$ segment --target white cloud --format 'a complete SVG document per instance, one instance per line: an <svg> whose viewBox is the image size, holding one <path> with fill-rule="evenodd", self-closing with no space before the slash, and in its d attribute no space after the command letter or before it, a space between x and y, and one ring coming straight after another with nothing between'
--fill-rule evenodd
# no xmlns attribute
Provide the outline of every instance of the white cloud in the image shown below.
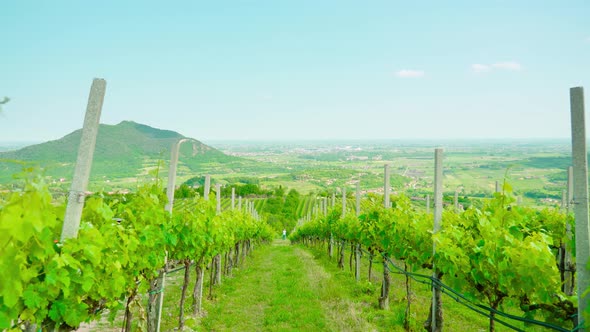
<svg viewBox="0 0 590 332"><path fill-rule="evenodd" d="M517 71L521 70L522 68L521 64L517 62L511 61L507 61L509 62L501 62L493 64L492 65L493 68L508 70Z"/></svg>
<svg viewBox="0 0 590 332"><path fill-rule="evenodd" d="M414 70L408 69L404 69L397 72L396 71L396 76L402 78L420 78L425 76L425 72L421 70Z"/></svg>
<svg viewBox="0 0 590 332"><path fill-rule="evenodd" d="M491 70L490 66L482 64L472 64L471 67L472 71L473 71L476 73L481 73L488 72Z"/></svg>

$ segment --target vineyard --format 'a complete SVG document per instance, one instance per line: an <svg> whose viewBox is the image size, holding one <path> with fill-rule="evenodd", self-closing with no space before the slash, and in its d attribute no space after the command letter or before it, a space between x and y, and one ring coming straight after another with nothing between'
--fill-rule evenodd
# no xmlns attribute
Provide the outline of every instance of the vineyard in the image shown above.
<svg viewBox="0 0 590 332"><path fill-rule="evenodd" d="M11 194L1 205L0 218L4 247L1 263L2 283L2 329L16 331L35 324L43 330L75 330L81 323L99 319L109 312L113 321L118 312L124 312L124 330L155 330L157 315L154 311L156 296L163 288L157 281L164 265L167 271L185 270L178 312L184 313L189 296L193 314L201 313L205 270L211 272L210 287L220 283L222 275L229 276L256 244L268 242L276 233L268 224L253 217L249 208L262 209L266 199L247 201L225 198L219 200L221 210L217 211L215 201L198 197L177 200L172 215L165 210L166 197L160 182L138 186L136 193L125 195L94 194L86 200L78 238L58 241L65 207L52 202L48 186L38 172L28 171L19 175L24 182L22 190ZM433 215L402 194L391 197L391 208L384 208L384 196L375 194L354 198L303 196L297 206L300 224L290 235L291 242L322 250L343 270L348 260L355 279L361 281L361 259L369 261L366 279L382 279L381 295L375 300L384 311L389 308L390 280L392 272L405 275L407 279L405 318L411 317L412 281L438 285L441 292L489 317L491 331L497 323L519 330L540 326L559 331L569 331L577 325L575 298L573 291L575 265L564 265L564 255L572 249L575 239L567 237L566 228L573 223L572 215L560 208L533 209L518 205L509 185L505 184L502 191L464 210L450 204L443 213L441 231L433 236ZM516 307L520 312L507 314L502 311L505 306ZM444 319L441 306L438 310L440 331ZM186 318L183 314L177 319L181 329ZM436 253L433 257L432 243L436 243ZM195 286L189 294L188 283ZM410 329L410 321L403 323ZM435 265L436 277L432 277Z"/></svg>
<svg viewBox="0 0 590 332"><path fill-rule="evenodd" d="M289 236L291 243L314 250L321 250L344 271L347 260L356 282L363 280L361 266L367 266L369 284L380 272L380 295L373 300L381 311L390 310L391 274L401 274L405 279L403 329L410 330L442 331L445 326L444 303L452 300L489 319L489 331L495 331L498 324L516 331L536 330L575 331L584 329L588 314L588 240L587 157L583 129L575 127L584 123L580 89L573 89L572 117L583 116L573 120L573 166L568 169L568 189L560 208L533 209L519 203L507 181L498 186L492 198L477 199L460 208L456 191L453 204L443 209L442 174L442 149L435 149L433 212L429 196L415 204L405 194L391 195L389 164L385 163L383 195L372 193L361 196L362 177L357 180L355 197L344 184L338 192L302 196L279 186L272 197L246 199L235 195L235 187L230 188L232 197L222 198L221 183L215 184L216 199L208 198L212 192L210 175L205 176L202 195L194 193L175 202L176 182L180 145L185 142L192 143L195 152L200 142L190 138L176 139L172 145L166 189L156 169L152 181L138 185L130 194L89 193L87 188L106 82L97 78L92 86L73 179L66 203L55 200L41 171L28 167L14 177L19 184L0 198L0 329L8 331L71 331L108 317L111 322L122 317L122 331L160 331L163 312L178 311L177 330L184 330L189 297L191 318L205 316L203 302L207 286L210 300L215 289L260 246L269 243L285 225L284 216L300 218ZM412 281L429 285L432 292L430 311L420 328L412 320ZM167 274L184 271L178 304L163 309ZM291 272L287 269L282 275L284 284L289 285ZM264 213L273 210L283 214ZM271 263L265 271L273 270Z"/></svg>
<svg viewBox="0 0 590 332"><path fill-rule="evenodd" d="M469 306L474 302L481 313L490 317L490 331L496 322L520 330L537 325L554 328L559 331L568 331L577 326L575 300L571 295L571 267L564 267L560 262L563 247L572 248L572 241L566 237L566 223L572 223L572 218L558 209L536 210L517 205L507 184L504 190L485 202L481 208L473 207L459 213L452 205L443 212L441 231L433 236L433 216L413 206L407 196L401 195L392 197L392 208L384 208L382 195L364 198L360 215L353 209L346 209L342 215L342 204L337 204L324 215L317 215L310 221L302 224L291 236L291 240L313 247L322 247L329 256L334 258L341 269L347 261L351 262L356 278L360 280L360 256L370 260L368 274L371 279L372 264L383 264L383 289L378 300L381 308L387 309L389 305L389 273L401 273L420 282L439 282L443 291L454 298L460 295ZM506 315L499 311L507 302L521 309L521 315ZM411 295L408 284L406 317L410 317ZM436 243L436 253L433 257L432 242ZM436 309L442 322L442 308ZM436 278L431 277L436 264ZM564 291L566 283L570 287Z"/></svg>
<svg viewBox="0 0 590 332"><path fill-rule="evenodd" d="M53 205L48 187L39 174L28 172L23 175L25 183L21 191L12 193L0 206L0 228L2 232L2 253L0 261L0 330L19 331L34 324L43 330L75 330L81 323L97 319L106 311L114 315L120 310L125 311L125 331L140 328L154 331L157 318L153 310L157 294L163 290L157 283L159 272L172 262L185 267L185 286L179 308L183 313L190 274L194 268L197 287L192 292L192 305L194 313L200 313L205 266L212 261L212 277L215 283L220 283L222 274L230 274L232 265L238 265L257 243L268 241L273 235L265 222L257 220L244 210L234 210L217 213L214 202L196 198L189 203L179 204L171 215L163 208L167 200L160 182L139 187L135 193L116 197L96 195L86 201L78 237L59 242L65 207ZM133 317L134 307L144 308L147 314L141 317ZM149 295L147 309L140 300L145 293ZM221 255L226 263L221 267ZM179 327L184 323L181 314Z"/></svg>

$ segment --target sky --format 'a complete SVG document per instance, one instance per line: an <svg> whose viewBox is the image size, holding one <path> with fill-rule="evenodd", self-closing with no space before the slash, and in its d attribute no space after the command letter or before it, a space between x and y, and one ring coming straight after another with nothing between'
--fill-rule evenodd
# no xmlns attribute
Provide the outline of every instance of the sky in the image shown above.
<svg viewBox="0 0 590 332"><path fill-rule="evenodd" d="M570 136L569 89L576 86L590 86L590 0L554 1L372 1L292 0L242 1L86 1L5 0L0 6L0 97L12 98L0 115L0 142L55 140L82 126L92 78L103 78L108 82L100 123L117 124L125 119L176 132L201 140L415 139L566 138Z"/></svg>

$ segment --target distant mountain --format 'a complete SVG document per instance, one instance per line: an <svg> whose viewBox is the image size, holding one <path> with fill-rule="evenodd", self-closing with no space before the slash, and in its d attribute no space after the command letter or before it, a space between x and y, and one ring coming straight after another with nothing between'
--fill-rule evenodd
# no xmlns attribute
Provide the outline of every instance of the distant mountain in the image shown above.
<svg viewBox="0 0 590 332"><path fill-rule="evenodd" d="M101 124L99 128L91 175L91 179L109 179L134 177L147 174L149 170L155 168L160 160L164 162L163 168L167 169L170 157L170 150L173 143L184 136L174 131L158 129L131 121L124 121L116 125ZM30 146L14 151L0 152L0 159L24 161L39 165L45 169L46 174L58 178L62 177L71 180L76 159L82 130L80 129L69 134L60 139ZM183 143L180 150L179 163L192 171L199 171L205 164L228 163L243 160L236 157L229 156L215 149L197 141L193 149L190 142ZM14 173L19 171L21 167L13 163L0 162L0 182L8 182Z"/></svg>

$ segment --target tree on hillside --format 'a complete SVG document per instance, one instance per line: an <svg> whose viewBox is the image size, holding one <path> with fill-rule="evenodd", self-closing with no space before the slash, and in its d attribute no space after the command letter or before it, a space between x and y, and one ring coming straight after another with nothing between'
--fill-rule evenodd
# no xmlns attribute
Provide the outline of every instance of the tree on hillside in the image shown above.
<svg viewBox="0 0 590 332"><path fill-rule="evenodd" d="M225 186L222 190L222 195L227 196L231 195L232 188L235 188L235 192L237 196L247 197L250 196L257 196L266 195L269 193L256 184L230 184L232 185Z"/></svg>
<svg viewBox="0 0 590 332"><path fill-rule="evenodd" d="M175 190L174 197L175 199L188 198L193 197L196 195L196 191L191 187L185 183L183 183Z"/></svg>
<svg viewBox="0 0 590 332"><path fill-rule="evenodd" d="M282 214L284 215L285 219L294 220L298 219L297 218L297 207L298 207L301 196L297 190L293 189L291 189L287 195L284 202Z"/></svg>
<svg viewBox="0 0 590 332"><path fill-rule="evenodd" d="M275 230L280 231L286 229L290 230L294 228L297 218L297 210L301 197L300 193L293 189L290 190L286 196L285 195L286 188L279 186L274 189L274 190L267 193L268 197L260 212L264 215L268 222Z"/></svg>
<svg viewBox="0 0 590 332"><path fill-rule="evenodd" d="M205 176L197 176L193 177L184 182L184 184L185 184L192 187L197 186L203 186L205 182Z"/></svg>
<svg viewBox="0 0 590 332"><path fill-rule="evenodd" d="M285 193L285 188L284 190L283 186L279 185L275 190L274 195L277 197L284 197Z"/></svg>

